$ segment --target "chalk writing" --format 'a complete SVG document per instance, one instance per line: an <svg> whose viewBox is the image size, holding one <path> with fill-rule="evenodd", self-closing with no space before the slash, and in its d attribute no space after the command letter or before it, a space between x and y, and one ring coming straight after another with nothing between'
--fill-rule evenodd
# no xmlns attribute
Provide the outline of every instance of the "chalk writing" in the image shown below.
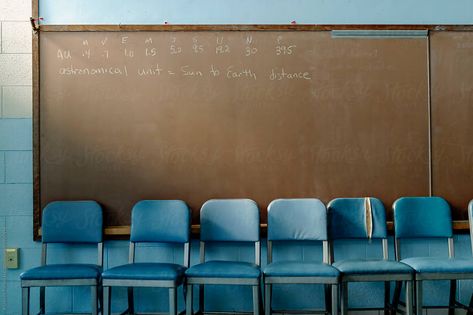
<svg viewBox="0 0 473 315"><path fill-rule="evenodd" d="M158 65L157 63L155 67L145 68L138 69L138 75L141 76L159 76L161 73L163 69L159 67L159 63Z"/></svg>
<svg viewBox="0 0 473 315"><path fill-rule="evenodd" d="M182 66L180 69L183 76L198 76L202 77L203 75L203 73L201 71L195 70L190 69L190 66L188 65L184 65L186 66Z"/></svg>
<svg viewBox="0 0 473 315"><path fill-rule="evenodd" d="M211 75L215 77L220 75L220 70L217 68L212 64L210 67L210 71Z"/></svg>
<svg viewBox="0 0 473 315"><path fill-rule="evenodd" d="M83 50L82 53L82 57L87 57L89 60L91 56L91 50L89 49L85 49L87 50Z"/></svg>
<svg viewBox="0 0 473 315"><path fill-rule="evenodd" d="M216 54L223 54L230 53L230 47L229 45L225 43L224 37L217 37L216 41L217 43L216 50Z"/></svg>
<svg viewBox="0 0 473 315"><path fill-rule="evenodd" d="M67 59L72 59L70 50L64 50L58 49L57 52L57 58L62 60Z"/></svg>
<svg viewBox="0 0 473 315"><path fill-rule="evenodd" d="M296 45L278 45L274 47L276 48L275 49L276 55L292 55L294 50L296 47Z"/></svg>
<svg viewBox="0 0 473 315"><path fill-rule="evenodd" d="M245 55L246 57L254 55L258 52L258 49L256 47L246 46L245 49Z"/></svg>
<svg viewBox="0 0 473 315"><path fill-rule="evenodd" d="M134 56L134 50L129 49L125 48L124 51L124 56L131 58L135 57Z"/></svg>
<svg viewBox="0 0 473 315"><path fill-rule="evenodd" d="M176 44L177 42L177 38L173 36L172 35L171 40L170 51L171 55L176 55L182 53L182 48Z"/></svg>
<svg viewBox="0 0 473 315"><path fill-rule="evenodd" d="M194 53L203 53L204 51L204 46L198 42L198 38L197 37L193 37L192 40L193 42L192 49Z"/></svg>
<svg viewBox="0 0 473 315"><path fill-rule="evenodd" d="M182 52L182 48L178 46L172 45L170 47L170 52L172 55L179 54Z"/></svg>
<svg viewBox="0 0 473 315"><path fill-rule="evenodd" d="M67 76L101 76L105 75L118 76L124 75L127 76L128 74L126 66L121 66L99 67L90 68L88 67L81 67L83 68L74 67L71 63L71 65L67 67L63 67L59 68L59 74Z"/></svg>
<svg viewBox="0 0 473 315"><path fill-rule="evenodd" d="M154 48L145 48L145 56L150 57L156 56L158 52L157 48L153 47Z"/></svg>
<svg viewBox="0 0 473 315"><path fill-rule="evenodd" d="M240 69L236 70L234 66L232 65L231 65L226 68L226 77L229 79L237 79L241 78L246 79L252 79L256 80L257 78L256 73L250 69L248 68Z"/></svg>
<svg viewBox="0 0 473 315"><path fill-rule="evenodd" d="M284 68L281 68L279 71L278 68L272 68L270 75L269 73L269 78L271 81L276 80L289 80L298 79L311 80L311 76L309 72L286 72Z"/></svg>

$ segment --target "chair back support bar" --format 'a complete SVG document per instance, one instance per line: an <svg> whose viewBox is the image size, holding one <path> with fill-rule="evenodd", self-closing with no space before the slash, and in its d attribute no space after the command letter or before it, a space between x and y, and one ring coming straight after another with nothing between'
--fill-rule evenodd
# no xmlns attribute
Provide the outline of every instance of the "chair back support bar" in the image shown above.
<svg viewBox="0 0 473 315"><path fill-rule="evenodd" d="M388 260L389 258L388 242L387 238L383 239L382 240L383 257L384 260Z"/></svg>
<svg viewBox="0 0 473 315"><path fill-rule="evenodd" d="M102 242L102 231L103 223L101 206L96 201L56 201L48 204L44 209L42 215L42 239L43 243L98 243Z"/></svg>
<svg viewBox="0 0 473 315"><path fill-rule="evenodd" d="M328 227L330 239L334 240L341 239L369 239L366 214L365 198L338 198L329 202L327 207L328 211ZM387 238L386 219L385 209L381 201L376 198L369 198L371 206L371 225L372 229L371 238L376 239L383 239Z"/></svg>
<svg viewBox="0 0 473 315"><path fill-rule="evenodd" d="M469 226L470 234L471 247L472 253L473 256L473 200L472 199L469 203L468 208Z"/></svg>

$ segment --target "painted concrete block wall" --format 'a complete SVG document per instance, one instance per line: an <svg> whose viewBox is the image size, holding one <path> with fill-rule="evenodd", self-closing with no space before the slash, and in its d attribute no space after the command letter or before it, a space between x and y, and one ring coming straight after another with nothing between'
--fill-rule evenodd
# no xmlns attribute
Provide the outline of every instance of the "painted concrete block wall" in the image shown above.
<svg viewBox="0 0 473 315"><path fill-rule="evenodd" d="M286 23L293 20L303 23L448 23L464 24L473 22L473 2L466 0L451 2L436 0L403 1L301 0L231 0L167 1L161 0L125 1L118 6L111 0L75 0L63 1L41 0L41 14L47 23L56 24L89 23L161 23L166 20L172 23ZM19 275L23 270L39 265L40 245L32 241L32 183L31 70L31 32L28 21L31 10L31 0L0 0L0 258L3 262L4 247L21 247L21 264L19 270L6 270L2 263L0 274L0 314L11 315L20 314L20 294ZM274 308L295 307L323 307L322 288L308 286L302 290L292 287L279 287L274 290ZM47 291L48 312L89 311L88 290L84 288L54 288ZM224 288L210 287L207 291L207 309L250 310L251 292L241 288ZM349 288L351 305L358 307L374 307L382 305L382 284L360 284ZM63 246L56 246L49 251L51 262L94 262L96 253L93 248L81 246L74 251ZM275 254L275 259L320 259L320 245L297 244L293 246L280 246ZM165 290L138 290L136 301L139 311L167 310L167 298ZM158 256L169 262L182 262L182 249L169 246L148 246L139 249L137 260L147 260ZM354 257L358 255L367 258L377 257L376 244L356 244L352 242L341 242L337 247L337 259ZM105 258L105 269L127 262L127 241L112 241L106 243ZM209 249L208 257L216 259L231 258L251 259L254 250L235 243L228 248L218 247ZM417 242L409 242L403 253L407 255L417 254L434 255L446 249L446 245L435 242L427 246ZM432 304L446 304L448 283L442 282L427 285L426 302ZM456 235L457 256L472 257L468 235ZM125 310L126 290L116 290L113 294L113 310ZM458 295L461 301L468 302L473 289L473 282L460 282ZM192 265L198 261L198 242L194 240L191 258ZM32 309L36 310L38 306L38 290L32 290ZM262 254L264 266L266 253L264 245ZM179 295L179 306L183 308L182 295ZM390 248L393 257L392 240Z"/></svg>
<svg viewBox="0 0 473 315"><path fill-rule="evenodd" d="M32 240L32 178L32 132L31 109L32 105L31 96L32 92L31 71L31 28L29 24L31 5L29 0L8 1L0 0L0 7L0 242L2 265L0 273L0 314L19 314L19 305L16 298L19 288L18 271L9 272L4 268L3 261L4 247L22 247L22 267L38 263L37 246Z"/></svg>
<svg viewBox="0 0 473 315"><path fill-rule="evenodd" d="M172 24L287 24L294 20L302 24L461 24L473 24L473 2L469 0L457 0L453 1L439 0L358 0L214 0L180 0L176 1L160 0L121 1L119 6L114 0L71 0L65 1L41 0L40 12L46 24L161 24L167 21Z"/></svg>

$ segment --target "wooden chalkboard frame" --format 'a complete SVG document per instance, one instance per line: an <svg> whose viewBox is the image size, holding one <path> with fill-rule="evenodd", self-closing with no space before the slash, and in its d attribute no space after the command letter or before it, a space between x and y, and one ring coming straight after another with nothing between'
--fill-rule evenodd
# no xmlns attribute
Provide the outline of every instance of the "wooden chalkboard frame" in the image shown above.
<svg viewBox="0 0 473 315"><path fill-rule="evenodd" d="M33 233L35 241L41 238L40 177L40 88L40 51L39 40L41 32L93 32L110 31L114 32L125 31L160 31L164 32L189 31L320 31L343 30L414 30L437 31L473 31L473 25L309 25L305 24L273 25L243 25L39 25L32 35L32 45L33 67L32 71L33 87L33 205ZM110 226L105 228L105 236L112 238L123 238L128 236L130 232L130 226ZM468 221L454 221L454 230L463 233L469 229ZM38 0L32 0L32 14L34 18L38 17ZM431 187L432 163L430 158L429 165L429 181ZM192 233L198 233L200 225L192 225ZM393 222L388 222L389 231L393 229ZM430 149L431 135L429 131L429 151ZM431 121L431 112L429 112L429 125ZM261 228L267 228L264 223ZM430 104L430 95L428 97Z"/></svg>

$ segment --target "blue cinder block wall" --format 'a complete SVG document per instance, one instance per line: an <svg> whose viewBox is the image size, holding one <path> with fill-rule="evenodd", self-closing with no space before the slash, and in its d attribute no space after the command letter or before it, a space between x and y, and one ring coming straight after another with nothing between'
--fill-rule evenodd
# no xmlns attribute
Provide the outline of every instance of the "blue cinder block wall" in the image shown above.
<svg viewBox="0 0 473 315"><path fill-rule="evenodd" d="M473 2L469 0L446 1L442 0L363 0L359 1L347 0L147 0L138 1L126 0L118 2L114 0L70 0L66 1L40 0L40 13L46 24L161 24L166 21L173 24L286 24L294 20L299 23L330 24L473 24ZM40 245L32 241L32 150L31 89L31 29L28 21L31 14L31 0L0 0L0 258L3 262L4 248L16 247L21 248L20 270L6 270L2 263L0 274L0 314L11 315L20 314L20 288L18 277L23 270L36 266L40 261ZM47 311L55 312L87 311L89 307L89 291L84 288L53 288L47 290ZM279 287L274 290L274 308L282 308L287 306L305 308L323 306L322 288L307 286L302 290L291 287ZM251 310L251 292L242 288L222 288L210 287L207 291L207 309L235 310L242 309ZM382 284L360 284L350 287L350 306L361 307L377 307L383 304ZM167 310L167 294L165 290L138 290L136 304L139 311ZM56 246L48 253L55 258L52 262L95 261L95 252L92 248L80 247L74 252L61 246ZM274 257L310 259L321 258L321 246L301 244L294 246L281 245ZM182 249L169 246L149 246L139 249L138 260L144 260L159 256L168 261L182 262ZM336 251L336 258L360 256L370 258L379 254L376 250L377 243L365 244L341 242ZM105 268L127 263L127 241L112 241L106 243L105 258ZM438 282L427 286L426 303L432 305L446 304L448 299L448 283ZM411 241L403 252L406 256L411 253L433 255L446 251L446 243L434 242L427 246ZM208 257L252 259L253 250L240 245L233 245L223 254L217 254L217 249L210 249ZM455 235L456 256L471 257L469 235ZM124 310L126 301L125 290L115 290L113 297L113 311ZM459 284L458 296L461 301L468 302L473 289L473 283L465 281ZM198 241L193 244L191 263L198 262ZM32 290L33 311L38 305L38 291ZM263 265L266 251L263 245ZM180 294L180 309L184 305Z"/></svg>

